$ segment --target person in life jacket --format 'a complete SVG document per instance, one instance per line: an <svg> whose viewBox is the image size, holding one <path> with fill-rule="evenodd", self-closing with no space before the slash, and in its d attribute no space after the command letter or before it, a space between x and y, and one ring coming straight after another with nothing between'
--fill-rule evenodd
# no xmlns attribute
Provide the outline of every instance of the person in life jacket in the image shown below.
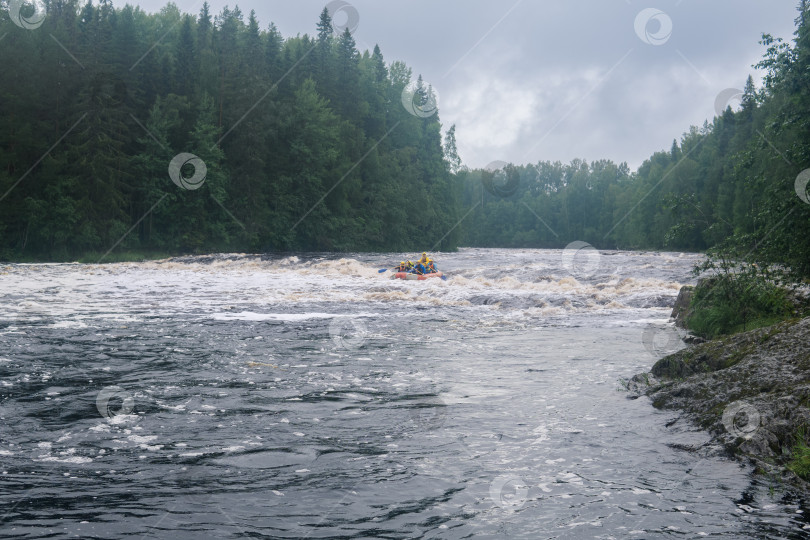
<svg viewBox="0 0 810 540"><path fill-rule="evenodd" d="M401 261L396 269L397 272L407 272L409 271L409 267L406 263L405 261Z"/></svg>
<svg viewBox="0 0 810 540"><path fill-rule="evenodd" d="M406 271L409 272L413 272L414 269L414 265L412 261L408 260L407 262L406 260Z"/></svg>
<svg viewBox="0 0 810 540"><path fill-rule="evenodd" d="M421 260L417 262L414 268L415 273L419 275L423 275L423 274L427 273L427 267L422 264Z"/></svg>
<svg viewBox="0 0 810 540"><path fill-rule="evenodd" d="M426 252L423 252L418 262L425 266L428 264L429 259Z"/></svg>
<svg viewBox="0 0 810 540"><path fill-rule="evenodd" d="M438 272L438 271L433 260L432 259L428 259L427 269L427 273L434 273Z"/></svg>

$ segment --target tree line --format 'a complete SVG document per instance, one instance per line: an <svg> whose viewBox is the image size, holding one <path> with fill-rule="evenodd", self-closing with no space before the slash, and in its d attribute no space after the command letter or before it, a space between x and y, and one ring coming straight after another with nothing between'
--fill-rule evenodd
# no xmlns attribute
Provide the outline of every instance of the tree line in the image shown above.
<svg viewBox="0 0 810 540"><path fill-rule="evenodd" d="M635 171L607 160L494 165L486 170L464 168L455 146L455 126L443 133L433 91L402 62L386 63L380 50L358 52L350 27L336 29L327 8L317 18L315 34L284 38L273 24L262 30L253 11L245 17L238 7L212 14L207 2L196 16L181 13L173 3L152 15L130 5L115 9L109 0L80 4L78 0L43 0L48 16L16 12L7 0L0 0L0 61L5 68L0 93L0 259L65 259L109 250L172 253L296 250L369 251L452 250L459 246L561 248L578 239L598 248L700 250L724 247L751 261L782 264L802 276L810 277L810 206L799 173L810 166L810 36L807 0L800 1L794 41L788 42L763 34L764 56L758 65L766 74L762 89L749 77L736 108L726 107L711 121L691 128L667 150L655 153Z"/></svg>
<svg viewBox="0 0 810 540"><path fill-rule="evenodd" d="M183 14L171 3L153 15L131 6L114 8L111 1L44 0L44 13L2 0L0 63L5 71L0 87L0 257L63 259L114 249L171 253L229 250L362 250L455 249L460 231L449 232L457 220L457 196L443 152L441 126L432 91L402 62L386 63L380 50L359 52L349 28L337 29L327 8L317 18L317 34L284 38L273 24L262 30L253 11L245 16L238 7L212 14L206 2L197 16Z"/></svg>
<svg viewBox="0 0 810 540"><path fill-rule="evenodd" d="M718 102L734 96L740 101L735 110L728 104L713 121L692 127L666 151L656 152L633 173L626 165L608 161L541 162L529 165L495 164L485 169L463 170L462 211L470 212L462 227L461 245L485 247L562 247L578 239L601 249L660 249L698 251L722 249L727 256L754 264L781 266L800 278L810 278L810 207L807 190L810 162L810 7L807 0L799 2L794 41L788 43L765 33L761 39L766 52L757 66L765 71L764 86L758 89L750 76L742 90L720 93Z"/></svg>

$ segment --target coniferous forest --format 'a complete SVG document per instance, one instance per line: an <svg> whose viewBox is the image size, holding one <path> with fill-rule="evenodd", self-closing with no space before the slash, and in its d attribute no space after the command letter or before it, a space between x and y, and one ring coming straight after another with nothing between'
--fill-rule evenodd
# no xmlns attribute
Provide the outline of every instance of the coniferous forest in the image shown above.
<svg viewBox="0 0 810 540"><path fill-rule="evenodd" d="M173 3L152 15L130 6L115 9L108 0L83 5L77 0L47 0L47 16L35 32L12 23L2 0L0 60L5 68L0 88L0 259L67 259L110 250L167 253L300 250L368 251L452 250L459 246L560 248L578 239L599 248L697 250L731 245L748 259L786 264L803 276L810 276L810 206L802 173L810 164L810 8L805 0L798 5L795 40L788 42L762 35L764 86L758 88L750 77L739 99L702 126L689 128L668 150L655 153L635 171L610 161L543 162L470 171L456 155L455 128L442 128L431 90L404 62L387 62L379 48L359 52L349 29L336 31L327 11L313 14L314 36L284 37L272 24L262 29L253 13L243 14L238 7L213 14L206 3L197 15L182 14Z"/></svg>
<svg viewBox="0 0 810 540"><path fill-rule="evenodd" d="M29 255L58 259L107 250L124 237L117 249L164 252L308 250L383 250L423 246L450 249L458 244L457 230L445 236L457 221L452 179L444 163L439 118L425 107L431 94L402 62L387 64L380 50L359 52L348 28L338 36L327 11L312 14L318 35L283 38L273 25L262 29L253 13L245 15L236 7L213 15L206 2L197 16L183 14L171 3L154 15L130 6L115 9L109 0L81 5L78 0L50 0L42 26L31 31L14 25L3 2L0 56L5 71L0 83L0 198L0 252L5 259ZM175 185L169 175L169 163L176 163L189 186ZM402 93L411 82L414 110L402 106Z"/></svg>

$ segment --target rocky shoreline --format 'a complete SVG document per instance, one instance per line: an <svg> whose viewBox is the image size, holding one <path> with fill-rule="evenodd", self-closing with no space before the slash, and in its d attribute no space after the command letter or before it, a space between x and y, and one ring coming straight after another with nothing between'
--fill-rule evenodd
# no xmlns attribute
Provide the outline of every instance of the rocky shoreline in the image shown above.
<svg viewBox="0 0 810 540"><path fill-rule="evenodd" d="M794 456L793 450L804 434L810 435L810 316L710 341L692 344L657 361L649 372L640 374L625 382L630 398L648 396L656 408L681 411L685 418L708 432L711 437L710 445L737 457L750 460L759 472L777 476L784 481L809 489L810 484L786 468ZM683 327L684 314L688 311L691 288L683 288L673 311L677 326Z"/></svg>

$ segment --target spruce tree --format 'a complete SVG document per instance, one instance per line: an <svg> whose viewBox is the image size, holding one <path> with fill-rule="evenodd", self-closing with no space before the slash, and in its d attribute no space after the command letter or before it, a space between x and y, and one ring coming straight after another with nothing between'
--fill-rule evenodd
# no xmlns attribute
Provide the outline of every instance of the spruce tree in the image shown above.
<svg viewBox="0 0 810 540"><path fill-rule="evenodd" d="M455 124L453 124L446 134L443 148L445 161L447 162L448 169L452 174L456 174L460 171L462 162L458 154L455 134L456 128Z"/></svg>

